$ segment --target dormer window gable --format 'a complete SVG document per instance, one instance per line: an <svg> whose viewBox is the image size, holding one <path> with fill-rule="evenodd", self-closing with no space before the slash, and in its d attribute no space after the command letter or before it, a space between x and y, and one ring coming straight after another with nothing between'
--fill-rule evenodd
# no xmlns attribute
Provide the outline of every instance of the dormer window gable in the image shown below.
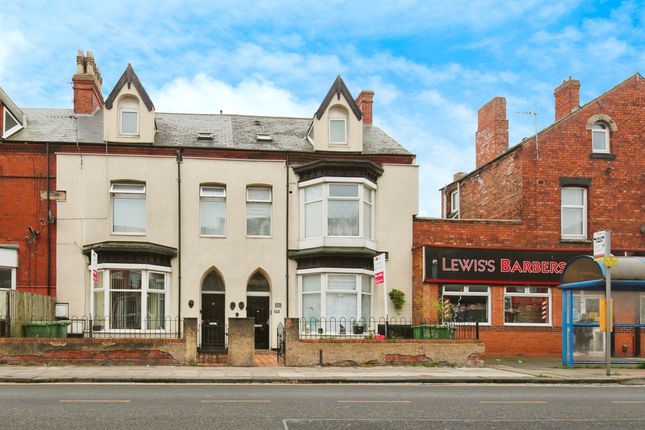
<svg viewBox="0 0 645 430"><path fill-rule="evenodd" d="M349 152L363 152L363 113L349 91L342 78L338 76L320 105L313 118L312 124L306 135L307 140L313 145L316 151Z"/></svg>
<svg viewBox="0 0 645 430"><path fill-rule="evenodd" d="M7 138L19 131L25 126L26 118L24 114L0 87L0 137Z"/></svg>
<svg viewBox="0 0 645 430"><path fill-rule="evenodd" d="M109 142L148 143L153 143L156 130L154 105L148 95L131 65L129 64L105 102L104 127L104 139Z"/></svg>

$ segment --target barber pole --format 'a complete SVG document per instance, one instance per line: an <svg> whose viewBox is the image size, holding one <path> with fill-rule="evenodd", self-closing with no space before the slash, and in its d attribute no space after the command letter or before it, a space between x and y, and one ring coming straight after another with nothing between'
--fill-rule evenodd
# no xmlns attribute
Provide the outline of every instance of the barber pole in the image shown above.
<svg viewBox="0 0 645 430"><path fill-rule="evenodd" d="M443 311L444 315L443 314L444 320L450 320L451 318L451 306L450 301L447 297L444 301Z"/></svg>
<svg viewBox="0 0 645 430"><path fill-rule="evenodd" d="M548 317L548 302L545 300L543 300L542 303L542 320L546 322Z"/></svg>

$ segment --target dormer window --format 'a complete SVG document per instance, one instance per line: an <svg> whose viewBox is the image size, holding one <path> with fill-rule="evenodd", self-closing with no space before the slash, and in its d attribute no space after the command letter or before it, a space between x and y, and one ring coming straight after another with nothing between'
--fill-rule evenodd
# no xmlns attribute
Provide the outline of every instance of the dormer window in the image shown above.
<svg viewBox="0 0 645 430"><path fill-rule="evenodd" d="M344 108L338 107L332 107L329 111L329 143L337 145L340 144L347 144L347 113Z"/></svg>
<svg viewBox="0 0 645 430"><path fill-rule="evenodd" d="M134 97L124 97L119 103L119 133L122 135L139 135L139 101Z"/></svg>
<svg viewBox="0 0 645 430"><path fill-rule="evenodd" d="M3 137L7 137L19 130L22 126L6 107L4 109L3 127L2 134Z"/></svg>
<svg viewBox="0 0 645 430"><path fill-rule="evenodd" d="M609 127L605 123L601 122L597 122L591 126L592 134L592 152L597 153L609 153Z"/></svg>

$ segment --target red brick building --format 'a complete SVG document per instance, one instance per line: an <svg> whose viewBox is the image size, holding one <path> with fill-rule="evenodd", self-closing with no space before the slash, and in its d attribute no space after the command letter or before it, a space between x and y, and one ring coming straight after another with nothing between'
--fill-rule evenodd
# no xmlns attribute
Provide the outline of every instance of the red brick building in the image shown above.
<svg viewBox="0 0 645 430"><path fill-rule="evenodd" d="M476 169L468 174L459 173L442 190L442 219L417 218L414 223L414 283L413 314L417 321L438 319L436 302L451 306L453 320L464 323L480 323L480 336L486 342L486 355L558 355L561 350L561 293L557 287L564 264L575 255L591 253L593 231L608 229L612 230L612 250L615 255L645 255L645 82L637 73L585 105L579 106L579 82L570 78L555 89L555 123L509 149L505 99L497 96L479 110L476 138ZM597 298L583 296L579 303L583 312L594 314ZM625 340L625 346L614 354L632 354L632 344ZM630 312L643 314L641 298Z"/></svg>

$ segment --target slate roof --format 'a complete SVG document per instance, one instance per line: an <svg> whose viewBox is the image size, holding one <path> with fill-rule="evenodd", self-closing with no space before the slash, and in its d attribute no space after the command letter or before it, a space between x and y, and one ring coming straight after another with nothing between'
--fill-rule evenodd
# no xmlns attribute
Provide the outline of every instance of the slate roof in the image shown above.
<svg viewBox="0 0 645 430"><path fill-rule="evenodd" d="M314 152L313 147L305 137L313 119L302 118L207 114L162 113L156 112L155 119L158 131L155 137L154 145L230 149L301 152ZM27 116L27 126L10 137L5 141L16 141L62 143L103 143L103 112L99 111L93 115L75 115L71 109L40 109L26 108L22 110ZM411 155L411 153L379 128L374 126L364 126L364 139L363 154L372 155L382 154ZM273 141L257 141L257 133L265 133L271 135ZM213 133L213 140L199 140L197 134L204 133Z"/></svg>

